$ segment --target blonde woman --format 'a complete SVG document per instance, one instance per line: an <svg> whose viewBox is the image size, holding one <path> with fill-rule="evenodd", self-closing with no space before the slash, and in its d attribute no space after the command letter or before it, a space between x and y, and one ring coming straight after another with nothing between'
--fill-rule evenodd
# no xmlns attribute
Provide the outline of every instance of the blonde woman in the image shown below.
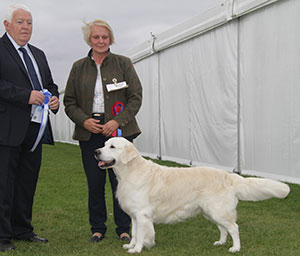
<svg viewBox="0 0 300 256"><path fill-rule="evenodd" d="M111 28L108 23L102 20L96 20L86 24L82 29L85 41L91 48L87 56L75 62L72 67L67 83L64 99L65 111L68 116L75 124L75 128L73 138L79 141L84 169L86 174L88 186L88 196L89 218L92 233L91 242L99 242L104 238L107 228L105 224L107 217L107 213L105 199L105 194L106 172L100 170L94 157L94 149L104 146L105 141L112 136L122 136L131 141L138 136L141 132L136 121L135 117L139 110L142 103L142 86L130 59L124 56L114 54L110 52L110 47L114 42L114 36ZM130 219L128 215L121 209L115 195L117 185L117 181L113 170L109 169L108 173L113 193L114 219L116 224L116 232L121 240L129 241Z"/></svg>

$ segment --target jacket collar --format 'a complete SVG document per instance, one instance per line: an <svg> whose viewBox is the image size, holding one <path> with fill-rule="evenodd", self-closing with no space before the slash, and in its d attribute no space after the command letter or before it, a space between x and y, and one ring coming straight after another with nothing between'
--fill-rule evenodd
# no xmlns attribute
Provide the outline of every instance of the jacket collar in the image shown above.
<svg viewBox="0 0 300 256"><path fill-rule="evenodd" d="M104 63L112 57L112 54L109 48L108 53L107 57L103 60L103 64ZM92 57L92 49L90 49L88 53L88 57L92 60L93 60Z"/></svg>
<svg viewBox="0 0 300 256"><path fill-rule="evenodd" d="M8 51L15 60L20 67L27 76L27 72L19 54L17 51L17 50L12 42L9 38L7 34L7 32L1 37L3 44L7 49Z"/></svg>
<svg viewBox="0 0 300 256"><path fill-rule="evenodd" d="M7 32L6 32L1 39L4 45L15 60L22 70L26 75L28 78L28 74L23 62L18 51L18 48L15 47L19 46L14 42L14 44L9 37ZM42 61L40 57L34 47L28 43L24 46L27 50L29 49L33 56L39 68L42 66ZM40 69L39 70L43 85L45 82L45 78L43 75L43 74Z"/></svg>

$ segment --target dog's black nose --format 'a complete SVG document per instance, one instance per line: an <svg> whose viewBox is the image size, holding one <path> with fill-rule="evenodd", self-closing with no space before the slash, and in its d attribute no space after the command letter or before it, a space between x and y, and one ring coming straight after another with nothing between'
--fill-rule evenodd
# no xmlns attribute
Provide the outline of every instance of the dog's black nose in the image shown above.
<svg viewBox="0 0 300 256"><path fill-rule="evenodd" d="M101 155L101 153L100 149L96 149L94 152L94 155L97 156Z"/></svg>

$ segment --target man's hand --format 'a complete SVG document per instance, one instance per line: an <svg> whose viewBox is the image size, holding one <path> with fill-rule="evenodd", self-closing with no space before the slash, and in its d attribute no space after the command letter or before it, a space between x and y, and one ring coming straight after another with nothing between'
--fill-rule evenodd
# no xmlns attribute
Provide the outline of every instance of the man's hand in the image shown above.
<svg viewBox="0 0 300 256"><path fill-rule="evenodd" d="M59 107L59 98L58 100L57 96L52 96L49 101L49 105L48 103L50 110L57 110Z"/></svg>
<svg viewBox="0 0 300 256"><path fill-rule="evenodd" d="M37 106L41 105L44 101L45 96L44 95L42 92L36 90L32 90L30 96L28 104L35 105L39 105Z"/></svg>

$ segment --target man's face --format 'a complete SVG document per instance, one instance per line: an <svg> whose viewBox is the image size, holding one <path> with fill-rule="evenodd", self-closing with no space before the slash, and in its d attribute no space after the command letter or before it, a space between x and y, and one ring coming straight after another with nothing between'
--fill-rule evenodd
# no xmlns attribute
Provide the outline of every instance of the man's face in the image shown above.
<svg viewBox="0 0 300 256"><path fill-rule="evenodd" d="M32 17L30 13L26 11L19 9L14 12L12 17L12 21L10 22L6 21L5 19L4 23L6 30L18 45L23 46L30 40L32 32Z"/></svg>

